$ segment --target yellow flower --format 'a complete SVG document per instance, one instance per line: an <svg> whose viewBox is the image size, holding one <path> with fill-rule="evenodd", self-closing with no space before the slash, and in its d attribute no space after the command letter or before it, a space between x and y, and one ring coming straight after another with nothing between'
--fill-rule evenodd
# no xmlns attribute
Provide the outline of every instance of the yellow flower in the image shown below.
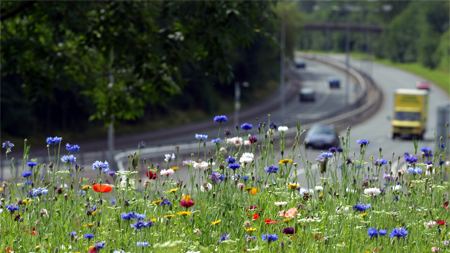
<svg viewBox="0 0 450 253"><path fill-rule="evenodd" d="M259 190L259 188L252 188L251 193L253 195L255 195Z"/></svg>
<svg viewBox="0 0 450 253"><path fill-rule="evenodd" d="M179 167L172 167L171 169L175 171L179 169Z"/></svg>
<svg viewBox="0 0 450 253"><path fill-rule="evenodd" d="M39 245L35 247L37 250L38 250L42 247Z"/></svg>
<svg viewBox="0 0 450 253"><path fill-rule="evenodd" d="M0 187L0 191L3 191L3 188Z"/></svg>
<svg viewBox="0 0 450 253"><path fill-rule="evenodd" d="M187 196L182 196L181 201L189 201L191 199L191 195L185 195Z"/></svg>
<svg viewBox="0 0 450 253"><path fill-rule="evenodd" d="M91 227L95 225L95 222L91 223L82 225L84 226L82 227L87 227L87 226Z"/></svg>
<svg viewBox="0 0 450 253"><path fill-rule="evenodd" d="M415 186L411 183L410 186L411 187Z"/></svg>
<svg viewBox="0 0 450 253"><path fill-rule="evenodd" d="M364 217L368 214L366 213L362 213L361 216Z"/></svg>
<svg viewBox="0 0 450 253"><path fill-rule="evenodd" d="M191 212L189 211L181 211L183 212L179 212L178 215L183 216L187 216L191 214Z"/></svg>
<svg viewBox="0 0 450 253"><path fill-rule="evenodd" d="M97 230L99 230L103 229L103 227L98 227Z"/></svg>
<svg viewBox="0 0 450 253"><path fill-rule="evenodd" d="M252 187L248 187L244 188L244 190L248 191L252 190Z"/></svg>
<svg viewBox="0 0 450 253"><path fill-rule="evenodd" d="M174 217L176 215L171 214L173 215L168 215L164 216L164 218L168 218L169 219Z"/></svg>
<svg viewBox="0 0 450 253"><path fill-rule="evenodd" d="M171 193L176 192L179 188L174 188L176 189L172 189L168 192Z"/></svg>
<svg viewBox="0 0 450 253"><path fill-rule="evenodd" d="M211 221L211 225L216 225L220 223L222 221L220 220L212 222Z"/></svg>
<svg viewBox="0 0 450 253"><path fill-rule="evenodd" d="M92 212L92 215L94 215L101 212L101 210L96 210Z"/></svg>
<svg viewBox="0 0 450 253"><path fill-rule="evenodd" d="M285 222L289 222L291 219L292 218L287 218L283 220Z"/></svg>
<svg viewBox="0 0 450 253"><path fill-rule="evenodd" d="M285 164L285 166L288 162L289 163L294 161L291 159L282 159L284 160L280 160L279 163L280 164Z"/></svg>
<svg viewBox="0 0 450 253"><path fill-rule="evenodd" d="M152 222L154 223L156 220L156 218L151 219Z"/></svg>
<svg viewBox="0 0 450 253"><path fill-rule="evenodd" d="M164 201L161 200L156 200L158 201L153 201L152 204L156 204L155 205L160 203Z"/></svg>
<svg viewBox="0 0 450 253"><path fill-rule="evenodd" d="M30 204L31 202L31 201L27 199L22 201L24 204Z"/></svg>
<svg viewBox="0 0 450 253"><path fill-rule="evenodd" d="M321 193L320 195L319 193L319 198L323 198L324 195Z"/></svg>
<svg viewBox="0 0 450 253"><path fill-rule="evenodd" d="M402 227L402 225L398 225L396 226L397 228Z"/></svg>
<svg viewBox="0 0 450 253"><path fill-rule="evenodd" d="M248 232L253 232L257 230L256 228L249 227L251 228L247 229L243 228Z"/></svg>
<svg viewBox="0 0 450 253"><path fill-rule="evenodd" d="M90 186L89 185L85 185L82 189L82 190L86 190L90 188Z"/></svg>
<svg viewBox="0 0 450 253"><path fill-rule="evenodd" d="M301 186L299 185L301 184L297 184L291 183L292 184L288 184L287 187L289 187L291 189L295 189Z"/></svg>

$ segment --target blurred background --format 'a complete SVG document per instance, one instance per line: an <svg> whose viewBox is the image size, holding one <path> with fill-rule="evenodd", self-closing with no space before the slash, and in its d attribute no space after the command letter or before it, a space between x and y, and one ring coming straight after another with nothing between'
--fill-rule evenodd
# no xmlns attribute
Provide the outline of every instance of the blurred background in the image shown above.
<svg viewBox="0 0 450 253"><path fill-rule="evenodd" d="M22 150L24 137L33 148L38 147L37 155L46 154L45 139L50 136L64 136L63 144L101 140L100 145L92 145L98 152L108 150L107 141L109 131L110 138L182 126L207 119L219 114L227 114L231 123L234 110L259 105L281 88L281 108L285 107L284 68L279 62L285 62L288 68L298 61L295 56L298 51L320 54L348 53L354 58L380 62L407 69L421 75L448 92L449 88L449 1L382 1L370 0L363 1L150 1L146 2L126 1L53 1L1 2L1 142L8 140L16 144L15 150ZM309 80L307 76L300 74L287 79ZM120 141L113 150L134 148L133 146L119 147ZM338 75L326 73L325 78ZM147 144L151 145L153 139L146 139ZM353 96L344 94L352 102Z"/></svg>

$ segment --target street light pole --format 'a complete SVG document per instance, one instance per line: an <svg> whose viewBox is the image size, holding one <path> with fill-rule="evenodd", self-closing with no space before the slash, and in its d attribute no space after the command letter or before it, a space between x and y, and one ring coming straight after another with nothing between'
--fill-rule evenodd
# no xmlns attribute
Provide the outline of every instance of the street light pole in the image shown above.
<svg viewBox="0 0 450 253"><path fill-rule="evenodd" d="M345 42L346 60L345 58L346 66L346 81L345 100L345 105L347 112L349 109L349 92L350 88L349 77L349 46L350 48L349 41L349 15L350 11L348 10L347 11L346 31Z"/></svg>
<svg viewBox="0 0 450 253"><path fill-rule="evenodd" d="M239 119L240 101L240 86L239 82L235 82L235 103L234 120L234 124L237 126L239 123Z"/></svg>
<svg viewBox="0 0 450 253"><path fill-rule="evenodd" d="M108 127L108 157L109 163L112 168L110 169L115 169L114 166L113 160L114 160L113 156L114 152L114 115L111 115L111 122L109 126ZM114 77L111 71L109 73L109 84L110 86L114 85Z"/></svg>
<svg viewBox="0 0 450 253"><path fill-rule="evenodd" d="M285 8L284 1L281 1L282 9L281 32L281 41L280 62L280 103L281 117L280 124L284 124L285 116Z"/></svg>

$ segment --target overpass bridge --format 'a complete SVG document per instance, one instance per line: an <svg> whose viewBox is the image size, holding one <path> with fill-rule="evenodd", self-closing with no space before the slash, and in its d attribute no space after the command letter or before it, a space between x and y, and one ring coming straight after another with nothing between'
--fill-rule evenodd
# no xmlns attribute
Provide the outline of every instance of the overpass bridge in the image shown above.
<svg viewBox="0 0 450 253"><path fill-rule="evenodd" d="M349 24L341 23L342 24L336 23L306 23L303 28L305 32L306 31L347 31L352 33L356 32L369 33L379 34L382 32L382 28L378 26L368 25Z"/></svg>

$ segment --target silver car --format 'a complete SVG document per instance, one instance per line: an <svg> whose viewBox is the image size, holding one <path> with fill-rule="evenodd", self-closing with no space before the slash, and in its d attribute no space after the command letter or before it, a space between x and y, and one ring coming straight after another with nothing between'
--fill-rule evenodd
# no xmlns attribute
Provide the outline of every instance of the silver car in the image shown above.
<svg viewBox="0 0 450 253"><path fill-rule="evenodd" d="M319 148L323 148L338 147L340 143L339 140L339 135L337 129L332 125L321 125L317 124L312 127L307 133L305 137L306 147Z"/></svg>

